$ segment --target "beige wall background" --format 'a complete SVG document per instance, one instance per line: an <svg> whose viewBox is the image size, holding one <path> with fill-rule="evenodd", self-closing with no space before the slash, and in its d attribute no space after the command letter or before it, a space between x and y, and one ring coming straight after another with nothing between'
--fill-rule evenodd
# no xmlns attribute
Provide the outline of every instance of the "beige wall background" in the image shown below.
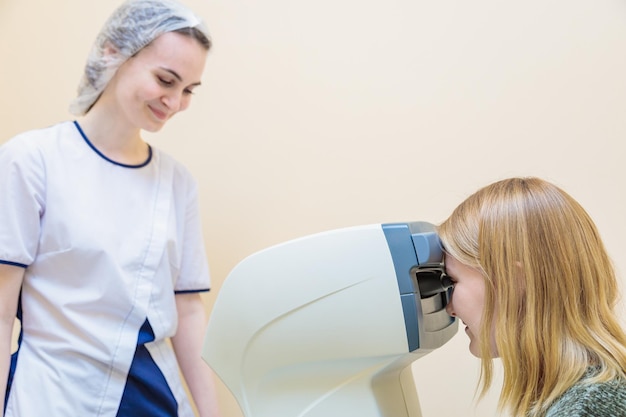
<svg viewBox="0 0 626 417"><path fill-rule="evenodd" d="M441 222L461 200L477 188L498 179L516 175L541 176L562 186L586 207L599 226L622 279L626 281L626 171L624 141L626 134L626 3L617 0L435 1L411 0L319 0L315 1L187 0L208 22L215 42L201 86L189 111L180 115L150 141L185 163L198 179L205 234L214 287L206 298L209 313L228 272L243 258L270 245L312 233L352 225L417 220ZM0 0L0 143L16 133L71 118L65 109L73 96L87 52L102 22L119 2L72 0ZM497 387L478 405L473 398L479 363L468 353L466 336L461 331L449 344L414 364L424 416L496 416ZM225 417L238 417L242 415L225 386L219 385L220 400Z"/></svg>

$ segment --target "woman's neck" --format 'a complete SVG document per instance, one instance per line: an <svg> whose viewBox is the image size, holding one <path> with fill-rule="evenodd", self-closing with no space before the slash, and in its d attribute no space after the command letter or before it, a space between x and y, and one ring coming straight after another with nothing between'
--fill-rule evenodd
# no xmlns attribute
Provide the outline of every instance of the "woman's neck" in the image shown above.
<svg viewBox="0 0 626 417"><path fill-rule="evenodd" d="M149 146L141 139L140 129L132 127L126 123L119 117L114 117L105 113L96 107L94 107L85 115L77 120L88 139L100 152L110 159L123 164L135 165L144 162L149 156Z"/></svg>

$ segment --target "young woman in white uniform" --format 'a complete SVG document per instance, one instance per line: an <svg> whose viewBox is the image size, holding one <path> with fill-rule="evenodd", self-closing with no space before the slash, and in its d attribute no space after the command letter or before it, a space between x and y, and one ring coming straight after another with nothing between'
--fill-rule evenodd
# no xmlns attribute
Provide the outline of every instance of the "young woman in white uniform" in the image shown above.
<svg viewBox="0 0 626 417"><path fill-rule="evenodd" d="M196 198L196 184L184 166L141 140L141 130L157 132L171 116L188 107L193 89L199 85L210 43L202 22L187 8L171 0L130 0L120 6L105 24L88 59L78 96L70 108L79 119L19 135L0 147L0 313L0 393L6 392L4 417L133 416L194 416L179 374L179 366L201 416L218 416L212 376L200 355L205 319L200 292L209 290L209 277ZM17 313L22 325L18 351L10 357L11 328Z"/></svg>

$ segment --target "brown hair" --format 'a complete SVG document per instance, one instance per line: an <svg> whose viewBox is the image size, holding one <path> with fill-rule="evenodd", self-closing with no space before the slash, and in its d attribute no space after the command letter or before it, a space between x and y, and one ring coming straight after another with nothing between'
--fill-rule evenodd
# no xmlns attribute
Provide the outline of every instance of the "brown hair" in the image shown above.
<svg viewBox="0 0 626 417"><path fill-rule="evenodd" d="M208 51L212 46L212 42L202 31L195 27L188 27L175 30L173 32L188 36L198 41L204 49Z"/></svg>

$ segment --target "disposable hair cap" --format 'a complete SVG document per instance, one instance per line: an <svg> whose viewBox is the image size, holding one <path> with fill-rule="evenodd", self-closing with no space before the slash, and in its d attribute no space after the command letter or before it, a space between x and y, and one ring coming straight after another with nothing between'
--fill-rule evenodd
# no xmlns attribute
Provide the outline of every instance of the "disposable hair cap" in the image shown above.
<svg viewBox="0 0 626 417"><path fill-rule="evenodd" d="M127 60L162 34L185 28L197 28L210 40L207 29L199 17L188 8L175 0L127 0L113 12L98 35L88 57L82 78L78 88L78 96L71 102L69 110L73 115L84 115L97 100L120 66ZM111 54L111 48L117 52Z"/></svg>

